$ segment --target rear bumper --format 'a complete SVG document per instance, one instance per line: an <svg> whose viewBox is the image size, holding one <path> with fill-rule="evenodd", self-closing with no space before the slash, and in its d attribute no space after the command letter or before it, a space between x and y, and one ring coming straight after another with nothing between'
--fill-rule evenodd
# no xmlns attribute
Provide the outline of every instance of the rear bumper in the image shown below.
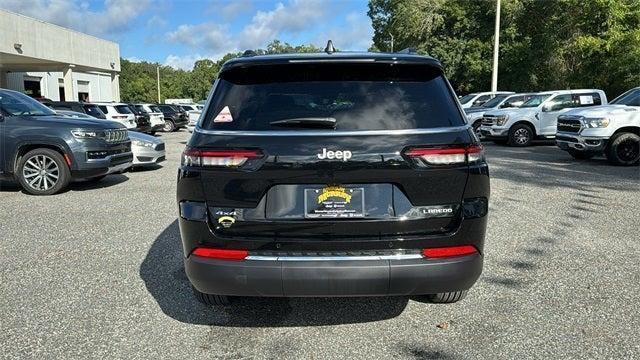
<svg viewBox="0 0 640 360"><path fill-rule="evenodd" d="M355 260L313 260L309 261L253 260L233 261L215 260L194 256L185 259L186 274L195 288L201 292L210 294L242 296L294 297L384 296L395 295L421 295L470 289L482 272L483 258L479 253L447 259L428 259L422 258L397 260L393 259Z"/></svg>
<svg viewBox="0 0 640 360"><path fill-rule="evenodd" d="M497 128L482 125L480 128L480 133L483 138L489 140L499 140L506 139L508 138L509 128Z"/></svg>

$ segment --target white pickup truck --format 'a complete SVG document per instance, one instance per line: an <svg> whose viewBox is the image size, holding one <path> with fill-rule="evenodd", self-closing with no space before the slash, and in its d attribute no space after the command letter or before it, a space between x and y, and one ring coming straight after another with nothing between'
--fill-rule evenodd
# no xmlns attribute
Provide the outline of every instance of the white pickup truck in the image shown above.
<svg viewBox="0 0 640 360"><path fill-rule="evenodd" d="M518 108L503 109L486 112L483 117L480 132L483 138L499 143L507 143L512 146L529 146L534 139L555 139L556 131L557 117L571 109L608 104L605 93L601 90L593 89L583 89L581 90L565 90L541 92L532 97Z"/></svg>
<svg viewBox="0 0 640 360"><path fill-rule="evenodd" d="M558 117L558 122L556 140L557 145L577 159L588 159L603 152L610 163L627 166L640 164L640 87L629 90L615 99L608 105L570 111Z"/></svg>

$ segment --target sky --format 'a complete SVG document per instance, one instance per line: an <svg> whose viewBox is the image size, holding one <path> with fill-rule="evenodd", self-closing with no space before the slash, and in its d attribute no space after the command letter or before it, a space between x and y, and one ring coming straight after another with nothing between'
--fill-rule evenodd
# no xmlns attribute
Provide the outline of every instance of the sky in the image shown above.
<svg viewBox="0 0 640 360"><path fill-rule="evenodd" d="M323 48L328 39L332 39L335 46L342 50L367 50L372 42L373 31L370 20L367 16L367 0L283 0L277 1L253 0L0 0L0 8L46 21L119 43L121 57L134 61L156 62L182 69L190 69L196 60L206 58L216 60L228 52L262 48L275 39L295 45L310 44Z"/></svg>

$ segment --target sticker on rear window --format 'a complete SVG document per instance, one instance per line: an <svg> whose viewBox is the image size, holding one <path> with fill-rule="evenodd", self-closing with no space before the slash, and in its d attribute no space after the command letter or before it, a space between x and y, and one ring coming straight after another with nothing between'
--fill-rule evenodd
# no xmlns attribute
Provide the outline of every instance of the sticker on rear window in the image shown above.
<svg viewBox="0 0 640 360"><path fill-rule="evenodd" d="M214 119L214 122L232 122L233 118L230 112L229 106L225 106Z"/></svg>

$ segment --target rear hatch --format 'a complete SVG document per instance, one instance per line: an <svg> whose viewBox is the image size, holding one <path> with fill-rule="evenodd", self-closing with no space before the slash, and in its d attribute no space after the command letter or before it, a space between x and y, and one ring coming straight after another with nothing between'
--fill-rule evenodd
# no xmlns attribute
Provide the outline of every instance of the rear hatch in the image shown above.
<svg viewBox="0 0 640 360"><path fill-rule="evenodd" d="M438 64L351 63L347 61L339 63L319 62L255 65L225 69L216 84L213 97L203 115L202 130L194 133L183 156L183 164L197 166L209 212L210 228L215 236L224 239L300 240L317 239L378 239L454 232L460 223L462 199L469 174L469 162L479 158L481 150L467 126L450 87Z"/></svg>

